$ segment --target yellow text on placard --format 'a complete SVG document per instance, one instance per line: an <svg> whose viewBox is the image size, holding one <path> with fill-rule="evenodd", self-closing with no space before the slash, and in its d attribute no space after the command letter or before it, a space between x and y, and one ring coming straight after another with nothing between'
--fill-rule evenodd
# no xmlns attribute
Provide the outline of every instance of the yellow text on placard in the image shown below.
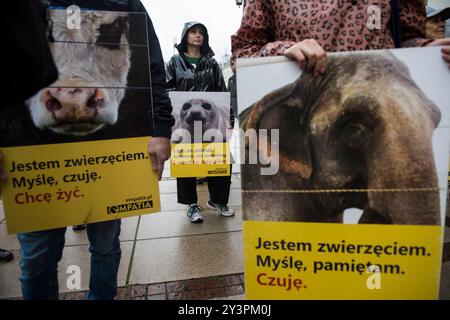
<svg viewBox="0 0 450 320"><path fill-rule="evenodd" d="M152 170L147 149L149 137L109 140L22 147L2 148L5 166L8 173L8 179L1 187L8 228L8 233L35 231L88 223L111 220L147 213L160 211L159 188L156 173Z"/></svg>
<svg viewBox="0 0 450 320"><path fill-rule="evenodd" d="M178 144L172 144L171 149L171 177L195 177L218 176L226 176L230 175L230 160L229 143L201 143L187 144L182 143Z"/></svg>

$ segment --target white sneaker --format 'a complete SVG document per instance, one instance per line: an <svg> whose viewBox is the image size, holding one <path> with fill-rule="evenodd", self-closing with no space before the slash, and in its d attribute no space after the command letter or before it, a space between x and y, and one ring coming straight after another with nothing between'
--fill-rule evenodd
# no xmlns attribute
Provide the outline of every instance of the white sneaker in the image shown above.
<svg viewBox="0 0 450 320"><path fill-rule="evenodd" d="M235 216L234 215L235 213L233 209L230 208L226 205L222 205L214 203L209 200L206 205L209 208L217 212L221 215L227 217Z"/></svg>
<svg viewBox="0 0 450 320"><path fill-rule="evenodd" d="M203 218L201 214L201 210L203 210L196 204L191 204L188 209L187 214L189 221L193 223L199 223L203 222Z"/></svg>

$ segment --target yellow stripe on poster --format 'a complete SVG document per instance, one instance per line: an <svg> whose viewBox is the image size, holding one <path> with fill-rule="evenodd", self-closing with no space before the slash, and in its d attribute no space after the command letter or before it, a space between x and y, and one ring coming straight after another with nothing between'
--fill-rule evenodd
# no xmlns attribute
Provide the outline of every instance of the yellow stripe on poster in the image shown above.
<svg viewBox="0 0 450 320"><path fill-rule="evenodd" d="M230 149L228 141L227 143L216 143L172 144L171 149L171 177L195 177L218 176L226 176L230 175Z"/></svg>
<svg viewBox="0 0 450 320"><path fill-rule="evenodd" d="M244 221L245 286L247 299L438 299L440 264L442 252L443 227L439 226L369 225L353 225L318 223Z"/></svg>
<svg viewBox="0 0 450 320"><path fill-rule="evenodd" d="M8 229L9 233L43 230L80 224L111 220L160 211L158 178L151 168L147 150L149 137L134 138L23 147L2 148L8 176L6 183L1 184Z"/></svg>

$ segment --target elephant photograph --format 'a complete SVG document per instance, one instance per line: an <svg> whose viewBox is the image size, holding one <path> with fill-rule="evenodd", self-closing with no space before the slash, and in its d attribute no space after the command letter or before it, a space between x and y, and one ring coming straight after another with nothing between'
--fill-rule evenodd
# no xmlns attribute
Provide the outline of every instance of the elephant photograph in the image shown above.
<svg viewBox="0 0 450 320"><path fill-rule="evenodd" d="M357 223L364 224L441 225L440 192L432 138L442 119L441 109L422 91L413 78L407 65L389 51L378 51L373 53L335 54L328 56L326 74L315 78L311 72L304 72L294 81L270 92L245 109L240 109L240 125L242 130L279 130L279 141L267 141L257 136L257 140L245 139L246 154L241 166L242 180L242 199L244 220L343 223L343 212L348 209L358 209L363 212ZM279 161L279 171L273 175L261 175L261 168L265 166L260 159L255 165L248 162L250 143L255 143L269 155Z"/></svg>

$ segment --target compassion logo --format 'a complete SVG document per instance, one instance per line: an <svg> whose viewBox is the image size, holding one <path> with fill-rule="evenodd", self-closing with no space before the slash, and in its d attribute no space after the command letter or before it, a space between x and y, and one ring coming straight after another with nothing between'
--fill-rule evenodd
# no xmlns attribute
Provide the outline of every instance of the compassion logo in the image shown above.
<svg viewBox="0 0 450 320"><path fill-rule="evenodd" d="M111 206L107 207L107 214L115 214L133 211L153 208L153 203L152 199L147 201L137 202Z"/></svg>

